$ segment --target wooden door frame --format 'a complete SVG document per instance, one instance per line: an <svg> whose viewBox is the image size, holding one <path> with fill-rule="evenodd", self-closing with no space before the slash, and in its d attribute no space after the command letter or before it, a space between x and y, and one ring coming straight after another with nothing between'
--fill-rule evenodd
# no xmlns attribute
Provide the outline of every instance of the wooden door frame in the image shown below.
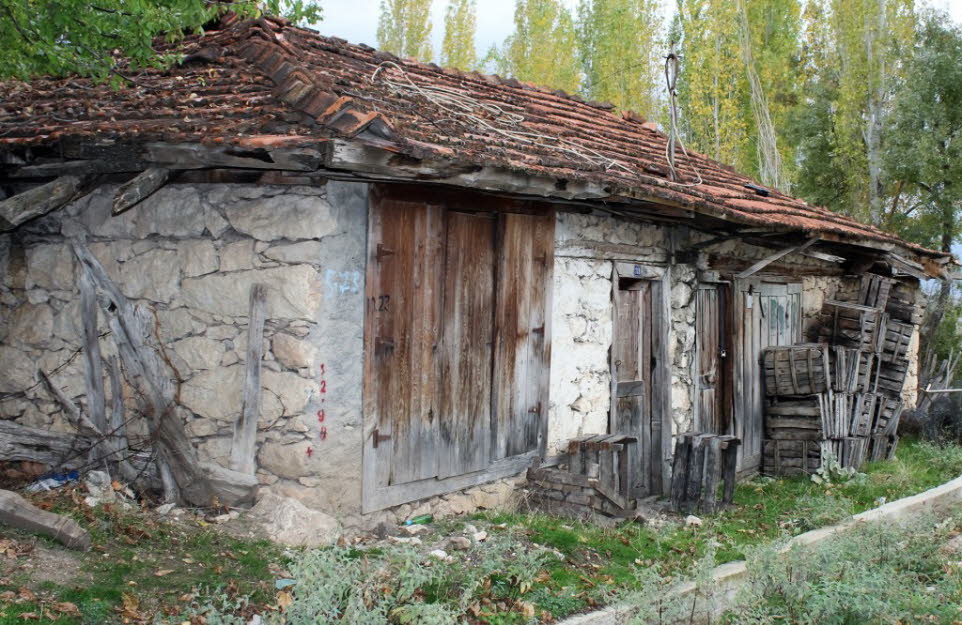
<svg viewBox="0 0 962 625"><path fill-rule="evenodd" d="M671 389L671 365L668 352L672 334L670 298L671 288L669 267L614 261L612 277L612 344L618 339L614 322L620 278L650 281L653 332L651 350L656 363L652 371L651 396L651 423L659 425L661 432L657 447L652 440L652 456L660 458L660 475L652 475L651 494L664 494L669 483L672 446ZM609 419L609 434L614 423L615 409L617 404L614 356L614 350L609 350L609 368L611 379Z"/></svg>
<svg viewBox="0 0 962 625"><path fill-rule="evenodd" d="M727 354L719 376L722 399L722 409L726 412L727 432L721 432L717 434L733 434L734 422L734 397L735 361L736 356L734 336L735 306L734 304L736 289L732 281L700 279L695 288L716 289L719 293L719 302L724 302L718 313L720 325L719 333L723 344L718 346ZM696 330L692 371L692 377L695 390L695 399L693 407L693 429L704 432L705 428L700 411L701 401L698 395L701 375L700 366L700 356L701 340ZM696 329L698 324L697 296L695 301Z"/></svg>
<svg viewBox="0 0 962 625"><path fill-rule="evenodd" d="M547 363L542 372L544 398L542 402L540 449L494 461L485 469L466 474L439 479L434 477L393 485L381 485L378 480L377 467L377 455L372 448L375 430L379 427L372 403L371 383L373 376L371 369L369 316L370 296L367 272L377 261L377 249L372 248L374 230L377 226L374 213L378 196L378 185L373 185L368 197L368 225L365 242L365 293L363 314L364 324L364 369L362 385L361 494L361 513L365 514L422 499L445 494L516 475L527 469L538 456L543 457L547 443L548 383L550 376L550 322L553 303L552 298L554 254L547 258L545 293L545 328ZM457 193L414 185L389 185L391 196L403 198L407 201L442 204L444 212L450 210L467 196L480 211L492 210L507 213L555 215L554 205L542 202L512 200L468 191ZM500 248L500 241L496 240L496 254Z"/></svg>

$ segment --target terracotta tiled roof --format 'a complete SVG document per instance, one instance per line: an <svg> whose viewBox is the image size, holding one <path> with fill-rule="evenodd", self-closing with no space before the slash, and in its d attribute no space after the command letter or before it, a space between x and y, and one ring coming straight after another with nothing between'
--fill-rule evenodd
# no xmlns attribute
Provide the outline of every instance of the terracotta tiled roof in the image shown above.
<svg viewBox="0 0 962 625"><path fill-rule="evenodd" d="M899 240L888 233L775 191L765 195L745 186L758 183L700 154L676 157L681 181L688 184L674 183L667 178L666 136L633 114L618 115L610 107L519 81L447 69L398 58L376 50L287 25L281 20L239 22L178 44L188 55L185 63L167 71L152 70L138 74L133 85L117 90L82 79L41 79L28 83L0 83L0 149L56 144L61 139L95 138L99 141L162 141L302 145L333 137L370 139L417 158L436 158L504 168L559 179L597 183L617 196L628 193L748 225L809 233L842 240L864 239L895 244L920 254L945 256Z"/></svg>

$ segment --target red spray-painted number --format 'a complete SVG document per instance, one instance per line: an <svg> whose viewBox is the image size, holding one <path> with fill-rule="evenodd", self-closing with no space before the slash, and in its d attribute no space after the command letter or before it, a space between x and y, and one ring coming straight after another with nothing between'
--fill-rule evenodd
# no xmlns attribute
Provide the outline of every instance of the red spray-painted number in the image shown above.
<svg viewBox="0 0 962 625"><path fill-rule="evenodd" d="M317 416L318 420L319 423L323 423L325 420L325 411L322 409L317 412Z"/></svg>
<svg viewBox="0 0 962 625"><path fill-rule="evenodd" d="M327 431L326 427L322 426L320 429L320 438L322 441L326 440L327 436Z"/></svg>
<svg viewBox="0 0 962 625"><path fill-rule="evenodd" d="M306 453L309 458L312 457L314 451L312 447L308 447L306 451Z"/></svg>

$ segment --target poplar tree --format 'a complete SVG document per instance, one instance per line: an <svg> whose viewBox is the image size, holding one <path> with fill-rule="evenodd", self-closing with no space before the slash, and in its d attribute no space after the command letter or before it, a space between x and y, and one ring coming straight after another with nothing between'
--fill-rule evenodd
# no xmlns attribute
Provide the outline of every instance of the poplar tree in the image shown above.
<svg viewBox="0 0 962 625"><path fill-rule="evenodd" d="M477 68L478 62L475 44L476 24L476 9L475 0L449 0L445 15L445 27L441 53L441 65L458 68L464 70L473 70Z"/></svg>
<svg viewBox="0 0 962 625"><path fill-rule="evenodd" d="M573 93L580 87L580 68L576 45L576 36L574 22L570 12L557 0L516 0L514 18L515 30L506 40L503 47L495 56L495 64L500 72L513 77Z"/></svg>
<svg viewBox="0 0 962 625"><path fill-rule="evenodd" d="M578 9L578 45L584 77L583 92L591 99L610 102L619 109L635 111L648 118L662 118L660 94L664 87L663 66L665 47L658 0L581 0Z"/></svg>
<svg viewBox="0 0 962 625"><path fill-rule="evenodd" d="M430 39L432 27L430 15L431 0L381 0L377 31L378 48L399 56L413 58L427 62L432 60L433 52Z"/></svg>

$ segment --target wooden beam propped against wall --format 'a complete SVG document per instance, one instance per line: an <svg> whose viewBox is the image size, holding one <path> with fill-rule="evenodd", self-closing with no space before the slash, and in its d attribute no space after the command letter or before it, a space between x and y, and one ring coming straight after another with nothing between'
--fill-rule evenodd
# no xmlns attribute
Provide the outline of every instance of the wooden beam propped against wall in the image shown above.
<svg viewBox="0 0 962 625"><path fill-rule="evenodd" d="M820 239L816 237L808 240L802 244L781 250L757 262L750 267L741 272L734 277L741 279L747 278L774 262L790 254L803 251L807 249L819 241Z"/></svg>
<svg viewBox="0 0 962 625"><path fill-rule="evenodd" d="M0 232L12 230L21 224L40 216L44 215L65 205L77 196L83 187L85 180L83 176L65 175L45 184L30 189L0 202Z"/></svg>

